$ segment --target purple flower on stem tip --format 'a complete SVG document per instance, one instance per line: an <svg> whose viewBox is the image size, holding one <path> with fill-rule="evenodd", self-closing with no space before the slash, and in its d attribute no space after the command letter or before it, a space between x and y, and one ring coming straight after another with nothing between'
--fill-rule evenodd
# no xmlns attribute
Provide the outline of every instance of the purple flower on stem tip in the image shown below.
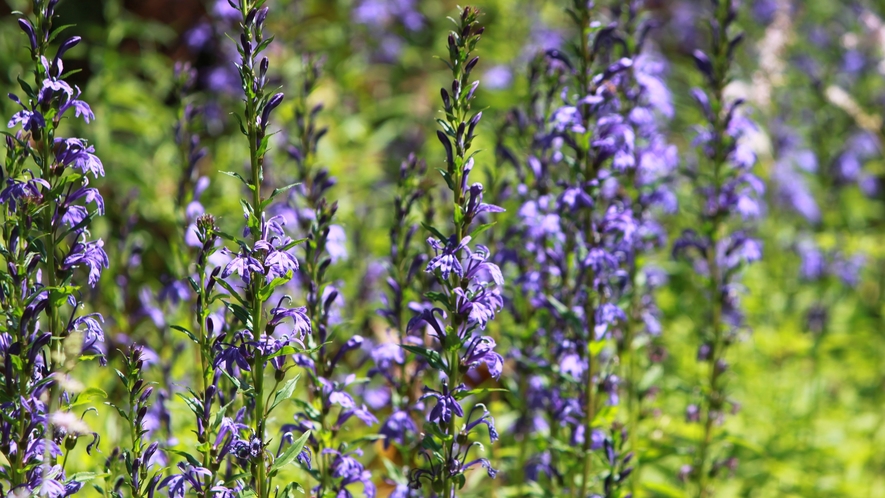
<svg viewBox="0 0 885 498"><path fill-rule="evenodd" d="M46 124L44 116L40 112L35 109L28 109L15 94L9 93L8 96L11 100L21 106L22 110L14 114L12 118L8 123L8 128L12 128L21 123L24 130L33 132L40 129L45 128Z"/></svg>
<svg viewBox="0 0 885 498"><path fill-rule="evenodd" d="M299 266L295 257L287 251L279 251L275 250L268 254L265 260L265 264L268 268L267 274L269 279L271 279L285 276L289 271L293 272L297 270Z"/></svg>
<svg viewBox="0 0 885 498"><path fill-rule="evenodd" d="M495 427L494 419L490 413L483 404L478 404L473 407L468 415L466 424L465 431L470 432L471 430L479 425L486 425L489 433L490 443L496 442L499 436ZM479 410L483 410L480 416L474 419L474 414Z"/></svg>
<svg viewBox="0 0 885 498"><path fill-rule="evenodd" d="M344 453L331 449L325 449L324 454L334 454L335 456L331 464L331 469L333 477L341 480L338 491L337 497L342 498L351 498L354 496L345 488L351 484L362 483L364 490L364 496L367 498L374 498L376 491L371 472L367 471L363 466L353 455L362 456L362 451L358 449L351 452Z"/></svg>
<svg viewBox="0 0 885 498"><path fill-rule="evenodd" d="M297 333L301 339L311 332L311 321L307 315L307 311L305 307L287 308L282 306L282 302L276 307L271 309L271 318L268 323L268 327L277 327L287 318L291 319L294 325L293 332Z"/></svg>
<svg viewBox="0 0 885 498"><path fill-rule="evenodd" d="M203 488L202 479L206 476L212 476L211 472L205 468L193 466L182 462L178 464L180 472L167 477L160 482L159 489L168 488L169 498L185 498L189 489L201 494Z"/></svg>
<svg viewBox="0 0 885 498"><path fill-rule="evenodd" d="M407 326L407 331L412 331L422 325L431 327L433 331L433 335L442 343L444 343L446 335L444 328L436 317L437 313L441 318L445 318L446 314L441 308L430 308L428 309L424 309L417 315L411 319Z"/></svg>
<svg viewBox="0 0 885 498"><path fill-rule="evenodd" d="M0 194L0 204L4 204L8 203L12 211L16 211L19 202L26 200L31 200L38 203L43 197L41 187L47 190L51 187L45 179L32 177L26 180L20 180L11 178L7 178L7 186Z"/></svg>
<svg viewBox="0 0 885 498"><path fill-rule="evenodd" d="M105 172L101 161L98 157L94 155L94 147L87 145L85 141L77 138L67 138L69 139L55 138L55 155L57 163L65 167L70 166L84 174L90 173L95 177L104 176Z"/></svg>
<svg viewBox="0 0 885 498"><path fill-rule="evenodd" d="M58 111L59 115L63 115L70 109L74 109L75 118L82 117L87 124L94 120L95 116L89 105L85 102L78 99L81 93L80 89L75 86L73 95L65 95Z"/></svg>

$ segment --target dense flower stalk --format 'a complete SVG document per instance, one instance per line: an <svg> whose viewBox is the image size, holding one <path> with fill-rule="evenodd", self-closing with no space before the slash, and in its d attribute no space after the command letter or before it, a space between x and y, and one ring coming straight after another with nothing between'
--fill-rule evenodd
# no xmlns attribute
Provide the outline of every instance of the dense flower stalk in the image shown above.
<svg viewBox="0 0 885 498"><path fill-rule="evenodd" d="M711 54L696 50L693 55L697 66L706 81L706 91L697 89L691 93L702 109L705 122L699 127L696 142L704 159L699 170L689 172L693 185L704 203L699 211L699 230L687 230L674 245L674 254L689 258L704 281L704 288L708 303L707 327L700 330L701 342L698 349L698 361L707 365L700 404L689 406L688 418L702 423L701 437L696 446L693 465L683 471L694 485L697 496L701 498L713 495L713 479L725 469L734 465L735 460L716 448L716 427L722 422L727 406L737 406L727 398L724 374L728 371L726 353L744 324L740 307L738 279L741 268L761 257L761 244L744 230L735 227L741 217L746 220L760 216L760 206L757 198L763 191L763 183L751 171L757 157L743 138L754 126L740 111L741 100L728 101L724 95L736 49L742 39L742 34L734 34L732 28L737 16L737 3L730 0L713 0Z"/></svg>
<svg viewBox="0 0 885 498"><path fill-rule="evenodd" d="M628 201L636 223L636 234L626 256L626 271L629 277L624 307L626 316L618 342L618 352L621 363L621 378L625 392L626 423L629 430L629 449L633 454L630 488L635 495L639 483L641 458L640 425L645 416L643 403L650 386L638 387L649 365L643 359L660 336L662 327L654 293L666 280L665 272L649 263L650 257L666 243L667 234L661 223L660 216L677 212L676 196L672 189L678 158L676 147L668 143L663 127L674 114L669 91L664 80L665 61L648 48L648 34L656 22L647 12L644 0L634 0L613 8L613 17L619 20L619 28L625 44L625 55L634 62L619 83L622 96L621 115L625 117L625 123L632 128L635 141L633 148L633 166L628 172L624 186L632 190Z"/></svg>
<svg viewBox="0 0 885 498"><path fill-rule="evenodd" d="M312 477L317 481L312 490L318 497L329 494L349 496L351 485L361 485L367 497L375 494L375 486L370 473L360 462L362 440L345 439L350 423L373 425L378 421L367 407L348 392L363 381L351 371L349 357L362 349L365 339L355 334L345 338L342 314L343 296L338 283L331 278L335 270L335 263L347 258L346 237L342 227L334 223L338 209L337 201L326 200L330 191L337 181L326 168L318 164L318 144L328 130L318 123L323 104L310 105L309 100L322 75L322 60L307 55L303 60L303 76L294 104L295 116L287 160L294 161L297 185L290 192L287 205L281 204L276 212L290 220L303 237L303 266L297 281L305 295L307 314L310 318L312 333L305 338L307 351L295 359L308 375L310 403L298 401L301 409L295 414L293 427L312 431L307 446L313 455Z"/></svg>
<svg viewBox="0 0 885 498"><path fill-rule="evenodd" d="M384 448L394 447L402 460L402 472L389 476L398 487L399 493L407 493L407 483L404 478L415 465L418 448L416 413L423 411L423 403L420 399L420 379L427 366L426 362L416 361L407 364L405 354L399 344L421 345L423 341L408 330L408 316L411 309L416 307L417 303L410 303L409 299L421 295L422 281L420 273L428 258L417 246L413 238L420 228L417 218L420 201L426 197L426 187L424 183L426 172L426 163L411 153L398 170L397 189L393 204L393 217L389 232L390 256L385 263L388 275L387 281L388 293L381 296L384 306L378 313L387 320L390 335L373 349L371 355L374 365L369 374L373 377L382 377L384 384L380 389L381 399L389 399L390 412L380 431L381 435L385 437Z"/></svg>
<svg viewBox="0 0 885 498"><path fill-rule="evenodd" d="M0 472L11 495L69 496L79 491L83 481L67 481L62 447L69 452L89 430L73 411L82 387L67 375L79 361L97 356L104 363L100 345L104 340L101 314L82 314L81 297L85 290L96 285L109 262L101 240L90 240L88 228L93 218L104 213L104 203L97 189L89 187L89 180L104 175L103 165L85 139L62 137L60 128L64 118L81 118L88 123L95 118L90 106L80 99L80 89L65 82L63 56L82 40L77 35L63 40L53 57L49 55L49 46L63 31L53 26L58 0L34 0L34 20L22 16L17 22L28 38L34 77L33 86L18 78L24 97L9 93L9 97L19 108L7 125L15 134L6 133L6 158L2 172L2 229L0 251L5 266L0 275L0 302L4 319L0 331L0 356L3 362L1 405L6 415L0 423L0 449L6 461Z"/></svg>
<svg viewBox="0 0 885 498"><path fill-rule="evenodd" d="M422 443L427 466L413 471L411 478L413 487L426 485L436 493L447 498L453 497L466 482L465 471L477 465L485 467L492 478L496 473L487 458L469 459L471 450L482 445L470 437L473 430L480 425L487 425L491 442L497 439L493 418L481 402L466 410L461 401L474 393L463 384L467 375L484 365L492 378L499 378L503 368L503 359L495 350L495 340L481 334L503 305L500 289L504 283L498 266L491 262L488 248L476 244L472 250L469 244L493 224L472 225L489 214L504 211L499 207L483 202L483 186L479 183L469 184L469 176L474 167L475 152L470 151L482 113L471 113L471 104L480 81L471 81L470 75L480 59L472 54L485 28L478 26L478 10L467 6L459 17L457 30L450 33L448 40L449 59L447 63L453 75L452 89L441 88L444 118L437 121L443 128L436 133L445 150L446 169L440 171L452 196L454 209L450 235L430 225L424 226L432 233L428 241L434 253L425 270L437 278L441 291L428 294L443 308L430 305L410 321L408 328L424 327L431 348L402 344L403 348L424 358L432 369L440 373L440 382L424 387L424 399L432 400Z"/></svg>
<svg viewBox="0 0 885 498"><path fill-rule="evenodd" d="M150 434L145 419L150 416L149 411L154 387L144 379L143 370L145 365L144 352L141 347L133 346L123 358L124 368L117 373L128 395L128 403L124 406L112 405L117 411L126 423L130 438L127 448L115 453L125 465L126 473L122 478L132 497L141 498L153 496L158 486L163 487L173 478L168 478L165 483L161 483L161 474L157 468L159 442L150 442L145 436ZM123 496L116 490L113 495Z"/></svg>
<svg viewBox="0 0 885 498"><path fill-rule="evenodd" d="M525 441L540 431L538 452L525 463L525 477L568 495L585 496L592 491L615 497L631 473L632 449L627 443L632 427L607 426L608 406L618 405L622 371L619 364L628 318L621 306L629 306L631 267L647 229L634 211L640 184L644 194L652 186L634 182L645 171L639 165L647 147L647 136L637 132L641 125L633 111L640 107L652 115L643 86L634 81L644 74L637 69L638 47L627 47L615 23L605 26L595 20L603 15L592 3L575 1L569 10L578 39L574 56L551 48L531 68L529 107L513 116L516 132L530 136L525 168L505 147L501 156L518 166L521 226L512 229L511 258L518 271L522 296L516 298L516 316L539 334L519 338L524 345L515 357L528 375L522 382L527 404L518 426ZM596 450L605 450L604 466L595 466Z"/></svg>
<svg viewBox="0 0 885 498"><path fill-rule="evenodd" d="M281 492L273 480L289 464L306 457L301 450L310 433L304 433L296 440L288 434L289 447L272 452L267 424L274 409L290 398L298 377L287 378L288 371L297 367L291 360L293 354L302 351L303 341L311 329L304 308L289 308L283 298L273 307L269 305L274 290L292 280L299 265L292 252L297 243L284 234L282 217L266 215L274 199L286 189L275 189L265 198L264 167L270 136L268 129L272 113L283 100L283 93L270 94L266 89L270 61L261 55L272 41L264 32L268 11L263 0L241 0L230 4L239 13L241 30L237 47L241 60L237 63L245 104L244 114L239 117L240 130L249 140L249 180L235 172L228 173L246 186L250 198L241 201L245 222L242 238L225 235L217 229L211 216L203 215L197 221L196 234L201 247L197 267L198 282L191 278L191 284L197 294L198 335L184 330L200 349L204 391L185 400L196 417L203 458L200 467L190 462L180 464L181 473L164 482L177 497L188 488L200 496L221 494L226 496L247 490L259 498L267 498ZM236 253L221 249L231 257L225 266L208 270L207 260L215 250L216 238L223 235L237 245ZM222 389L218 383L222 376L235 388L240 400L236 414L227 413L236 409L232 400L219 404L220 412L212 414L213 401ZM225 461L239 468L239 477L232 489L229 482L211 482L212 478ZM211 305L220 299L236 321L234 327L224 328L211 315ZM273 373L274 385L269 390L265 383L267 372ZM283 490L287 493L299 485L290 481Z"/></svg>

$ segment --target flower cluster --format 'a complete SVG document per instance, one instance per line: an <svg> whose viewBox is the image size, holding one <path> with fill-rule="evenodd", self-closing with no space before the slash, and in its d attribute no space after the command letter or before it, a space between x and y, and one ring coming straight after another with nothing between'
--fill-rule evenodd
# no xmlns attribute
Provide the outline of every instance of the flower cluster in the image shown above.
<svg viewBox="0 0 885 498"><path fill-rule="evenodd" d="M292 355L302 351L305 339L310 334L311 324L304 308L291 308L285 304L291 299L279 299L274 307L270 304L275 290L291 281L300 265L292 252L297 243L284 232L285 218L267 214L268 208L284 189L276 189L266 197L263 183L265 158L271 134L268 130L272 113L283 102L283 94L266 92L270 60L262 55L272 40L264 32L269 9L263 0L242 0L229 5L239 13L241 30L237 47L240 59L236 65L244 95L245 109L239 121L249 147L249 179L236 172L227 173L246 185L251 198L242 201L245 224L242 238L229 236L220 231L211 215L205 214L197 218L195 233L199 247L195 276L189 279L196 296L197 333L178 326L196 345L201 360L200 391L192 391L185 399L197 422L200 458L192 457L178 465L181 472L163 482L174 496L183 496L188 488L200 495L211 493L227 496L247 490L260 498L265 498L279 492L273 481L285 466L297 460L307 461L301 451L310 433L284 438L291 444L275 452L271 450L267 422L273 410L290 397L296 386L297 377L287 378L288 371L297 367ZM221 475L224 464L236 465L243 477L232 483ZM273 372L274 386L269 395L265 383L267 371ZM221 238L237 244L235 250L217 246ZM223 303L227 316L214 308L218 302ZM217 265L216 253L226 257L226 262ZM285 489L290 491L298 484L290 483Z"/></svg>
<svg viewBox="0 0 885 498"><path fill-rule="evenodd" d="M702 290L708 302L706 326L699 330L701 342L698 348L698 361L709 366L708 382L702 387L702 400L688 408L688 419L703 424L703 434L695 449L694 462L682 470L688 479L696 485L698 496L712 496L711 480L724 468L732 466L733 459L721 449L713 447L714 433L729 405L736 406L726 395L723 376L728 370L726 355L729 346L737 340L739 331L745 326L740 304L739 271L748 264L760 259L762 254L761 244L745 228L735 228L736 220L744 222L759 217L762 211L759 199L764 190L764 184L753 172L756 156L746 138L755 126L741 111L742 100L725 100L722 93L730 78L729 71L742 35L733 33L733 25L737 17L737 3L730 1L713 1L712 44L709 55L697 49L693 55L697 67L706 82L707 90L693 89L692 95L702 111L704 122L698 127L695 142L704 161L697 169L688 172L701 203L699 207L699 230L686 230L673 246L674 255L689 259L696 273L703 278Z"/></svg>
<svg viewBox="0 0 885 498"><path fill-rule="evenodd" d="M420 397L420 378L429 365L419 356L410 364L406 364L406 355L400 344L419 346L424 342L417 334L421 330L408 330L408 313L421 307L418 303L408 301L410 297L420 295L425 283L421 275L429 257L420 251L414 239L420 228L415 215L421 201L428 197L423 182L426 172L426 164L412 153L398 170L397 189L393 205L394 214L389 233L390 245L390 256L386 262L388 293L381 296L384 307L378 311L389 325L388 334L371 351L373 365L368 375L383 379L383 385L370 392L369 399L376 399L373 408L380 408L389 403L390 411L380 430L380 435L384 437L384 449L394 447L403 460L403 467L388 477L398 486L399 493L406 493L408 488L407 476L416 463L418 436L416 418L423 410L424 404Z"/></svg>
<svg viewBox="0 0 885 498"><path fill-rule="evenodd" d="M428 293L441 307L430 304L410 320L406 331L424 330L426 336L421 346L403 342L402 348L423 358L430 370L438 372L439 382L429 382L423 389L428 408L423 440L425 465L411 472L411 487L427 486L440 496L453 497L466 481L465 472L476 465L484 467L492 478L496 473L487 459L472 455L471 450L482 445L470 435L478 425L487 425L490 442L497 440L493 419L481 402L466 411L461 403L475 392L465 385L483 368L492 379L499 379L503 368L503 357L494 350L496 340L482 333L504 304L500 292L504 282L499 267L490 260L490 252L485 246L471 243L492 224L473 226L475 221L483 221L489 214L504 211L500 207L483 202L483 184L468 181L475 164L475 153L470 151L482 113L469 110L480 81L471 81L470 75L480 59L472 54L484 30L478 23L478 10L467 6L460 14L457 31L451 32L448 38L449 59L447 63L453 74L451 89L441 88L444 118L437 121L443 128L436 133L445 150L446 169L440 171L453 197L454 208L452 230L448 236L430 224L424 224L431 235L427 242L434 251L424 270L436 277L440 290Z"/></svg>
<svg viewBox="0 0 885 498"><path fill-rule="evenodd" d="M104 363L102 315L82 313L81 296L97 285L109 261L101 239L92 239L89 230L92 220L104 213L104 202L98 190L90 186L90 181L104 175L103 165L86 139L63 137L65 119L82 118L87 124L96 118L88 104L80 99L81 90L65 81L63 57L82 40L78 35L64 39L51 57L50 44L64 31L54 26L58 0L33 0L34 18L20 17L17 22L28 39L34 77L32 85L19 77L22 94L8 96L19 108L7 125L14 132L5 134L6 157L2 170L0 253L4 262L0 277L0 306L4 318L0 327L0 359L2 363L0 404L5 414L0 422L3 492L15 496L37 495L58 497L76 494L87 479L68 479L64 454L76 447L78 439L91 433L76 409L89 403L82 386L68 376L79 361L97 357Z"/></svg>
<svg viewBox="0 0 885 498"><path fill-rule="evenodd" d="M642 393L635 387L642 375L638 350L660 333L661 325L652 292L663 280L658 270L646 265L646 255L663 244L666 236L658 217L675 210L675 196L670 187L677 158L675 148L667 143L659 124L674 112L663 77L664 63L644 48L650 21L644 14L642 2L632 2L612 8L608 26L596 21L607 14L587 2L574 2L569 11L581 42L573 55L552 48L535 58L529 72L530 98L525 107L512 110L498 146L500 159L516 167L518 220L505 241L505 262L515 271L518 287L510 305L518 327L512 333L519 350L512 352L521 376L512 388L524 394L513 400L521 412L515 429L524 448L530 443L539 451L533 456L521 451L520 466L526 479L582 496L593 490L613 497L634 471L636 438ZM608 428L605 413L618 404L625 386L628 400L625 419ZM593 467L595 450L606 450L610 466ZM611 448L625 449L617 459Z"/></svg>

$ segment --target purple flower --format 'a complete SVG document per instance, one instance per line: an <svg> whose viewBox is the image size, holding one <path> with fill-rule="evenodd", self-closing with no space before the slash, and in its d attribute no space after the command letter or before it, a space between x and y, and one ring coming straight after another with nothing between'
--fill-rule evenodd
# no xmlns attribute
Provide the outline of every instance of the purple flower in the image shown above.
<svg viewBox="0 0 885 498"><path fill-rule="evenodd" d="M432 423L436 423L442 426L449 423L453 415L459 417L463 417L464 413L461 406L454 396L457 392L466 390L463 385L457 387L451 392L446 385L443 385L443 392L433 390L425 386L424 393L421 398L422 400L431 397L436 399L436 403L429 413L427 420Z"/></svg>
<svg viewBox="0 0 885 498"><path fill-rule="evenodd" d="M333 477L341 480L338 489L337 497L344 498L351 498L354 496L345 488L351 484L362 483L364 490L364 496L367 498L374 498L376 491L371 472L367 471L363 466L353 455L362 456L361 450L344 453L331 449L325 449L324 454L334 454L335 456L331 464L331 473Z"/></svg>
<svg viewBox="0 0 885 498"><path fill-rule="evenodd" d="M290 318L294 324L293 332L297 333L301 339L311 332L311 321L307 315L307 311L305 307L287 308L280 306L271 309L271 318L268 323L268 327L275 327L281 324L286 318Z"/></svg>
<svg viewBox="0 0 885 498"><path fill-rule="evenodd" d="M265 260L265 264L268 268L268 278L271 279L284 276L291 271L293 272L297 270L299 266L297 261L294 256L287 251L282 251L274 250L268 254Z"/></svg>
<svg viewBox="0 0 885 498"><path fill-rule="evenodd" d="M201 467L196 467L182 462L177 465L181 473L174 474L162 480L159 486L160 489L167 487L170 498L185 498L189 489L201 494L203 488L202 478L213 475L209 470Z"/></svg>
<svg viewBox="0 0 885 498"><path fill-rule="evenodd" d="M103 248L104 242L100 239L90 242L83 240L78 240L70 249L68 255L64 258L63 267L67 269L83 265L87 266L89 270L88 282L93 288L101 276L102 268L109 268L109 259Z"/></svg>
<svg viewBox="0 0 885 498"><path fill-rule="evenodd" d="M87 145L85 141L77 138L67 138L69 139L55 138L55 151L56 161L63 166L78 169L83 174L90 173L95 177L104 176L103 164L98 157L94 155L94 147Z"/></svg>
<svg viewBox="0 0 885 498"><path fill-rule="evenodd" d="M75 118L82 117L87 124L94 120L95 116L89 105L85 102L77 99L81 93L79 88L75 86L73 95L65 95L64 99L59 108L58 114L63 115L70 109L74 109L75 114Z"/></svg>
<svg viewBox="0 0 885 498"><path fill-rule="evenodd" d="M428 238L427 242L433 249L436 254L429 262L425 271L429 273L439 270L443 279L448 279L450 274L453 273L459 277L463 276L463 269L458 255L462 249L466 248L471 238L468 236L463 238L460 242L451 238L445 243L434 238Z"/></svg>
<svg viewBox="0 0 885 498"><path fill-rule="evenodd" d="M499 379L503 369L503 357L493 350L496 345L495 341L490 337L485 336L481 337L475 337L468 342L467 350L465 354L461 359L461 363L469 369L474 368L483 363L487 366L489 373L494 379Z"/></svg>
<svg viewBox="0 0 885 498"><path fill-rule="evenodd" d="M49 183L41 178L32 178L23 181L11 178L6 178L7 186L0 194L0 204L4 204L8 203L12 211L16 211L18 204L23 201L28 200L35 202L40 202L43 198L41 188L50 189Z"/></svg>
<svg viewBox="0 0 885 498"><path fill-rule="evenodd" d="M32 132L39 129L45 128L46 125L44 116L40 112L33 109L28 109L16 95L9 93L8 97L20 106L22 107L22 110L14 114L12 118L8 123L8 128L13 128L18 124L22 124L24 130Z"/></svg>
<svg viewBox="0 0 885 498"><path fill-rule="evenodd" d="M379 434L385 437L384 444L385 449L389 448L391 441L401 445L405 443L408 438L416 434L418 430L409 413L398 409L391 414L379 430Z"/></svg>
<svg viewBox="0 0 885 498"><path fill-rule="evenodd" d="M264 269L260 262L249 254L245 249L242 249L238 255L229 262L222 272L221 277L226 279L233 274L239 275L243 280L248 282L252 273L264 274Z"/></svg>

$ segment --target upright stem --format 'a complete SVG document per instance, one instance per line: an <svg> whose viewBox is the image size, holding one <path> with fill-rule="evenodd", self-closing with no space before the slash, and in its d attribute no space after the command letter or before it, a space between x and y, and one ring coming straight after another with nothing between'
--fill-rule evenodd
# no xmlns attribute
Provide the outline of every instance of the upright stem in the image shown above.
<svg viewBox="0 0 885 498"><path fill-rule="evenodd" d="M595 312L593 308L594 300L588 295L585 304L585 317L587 321L587 330L583 331L586 338L585 350L587 365L584 386L586 393L585 415L583 423L584 437L581 482L578 494L579 498L586 497L589 490L593 467L592 456L592 433L595 416L595 387L594 374L595 364L591 346L595 340ZM590 83L589 74L595 58L590 48L592 6L587 2L575 2L576 6L580 4L579 10L580 20L580 63L578 75L579 89L578 99L590 92ZM580 146L578 150L578 164L583 167L584 180L589 181L596 176L596 173L588 146ZM588 238L595 239L592 230L592 213L588 212L584 220L583 231ZM582 120L585 130L589 130L590 114L589 105L585 104L581 110ZM590 137L586 136L581 138L581 144L588 144ZM586 280L580 279L585 281L575 282L577 286L587 285ZM584 276L582 271L579 275Z"/></svg>
<svg viewBox="0 0 885 498"><path fill-rule="evenodd" d="M632 495L636 496L640 479L641 460L638 449L639 440L638 433L641 405L638 393L637 351L634 343L639 320L637 313L641 305L641 299L637 279L637 264L634 256L630 270L630 279L632 292L631 297L631 309L625 324L624 345L621 355L626 364L627 406L628 417L629 447L633 454L633 470L629 484Z"/></svg>
<svg viewBox="0 0 885 498"><path fill-rule="evenodd" d="M708 254L708 263L711 274L710 292L713 300L711 325L713 332L713 341L709 361L708 405L705 410L704 431L698 456L698 461L695 470L698 474L698 498L704 498L711 495L711 491L708 487L708 473L705 468L712 439L716 413L713 408L721 403L721 394L718 383L719 373L717 363L723 351L722 338L722 305L720 297L720 271L716 259L715 251L711 250ZM716 243L716 238L713 234L710 239L713 248ZM714 223L714 230L718 231L719 223Z"/></svg>
<svg viewBox="0 0 885 498"><path fill-rule="evenodd" d="M720 371L717 365L724 356L726 347L723 335L723 308L722 295L723 277L717 256L717 247L721 238L721 232L724 226L724 215L718 211L710 220L710 226L707 233L708 239L707 262L710 275L709 288L712 309L711 316L712 343L708 360L709 366L706 406L704 412L704 423L703 434L694 470L698 483L697 498L705 498L712 496L707 468L717 412L721 409L724 397L719 385ZM727 20L731 9L731 0L725 0L718 3L718 10L715 14L719 27L713 46L713 78L711 108L715 118L713 134L715 140L712 160L714 199L719 199L722 184L722 168L726 161L725 147L727 119L723 114L724 106L724 92L729 68Z"/></svg>
<svg viewBox="0 0 885 498"><path fill-rule="evenodd" d="M587 315L588 323L587 364L587 372L585 381L586 399L584 427L583 462L583 467L579 498L586 497L588 491L591 478L592 464L592 436L593 424L595 417L595 401L594 362L592 349L589 347L594 339L595 319L595 313L590 309L591 313ZM589 304L589 299L587 308L592 308Z"/></svg>

